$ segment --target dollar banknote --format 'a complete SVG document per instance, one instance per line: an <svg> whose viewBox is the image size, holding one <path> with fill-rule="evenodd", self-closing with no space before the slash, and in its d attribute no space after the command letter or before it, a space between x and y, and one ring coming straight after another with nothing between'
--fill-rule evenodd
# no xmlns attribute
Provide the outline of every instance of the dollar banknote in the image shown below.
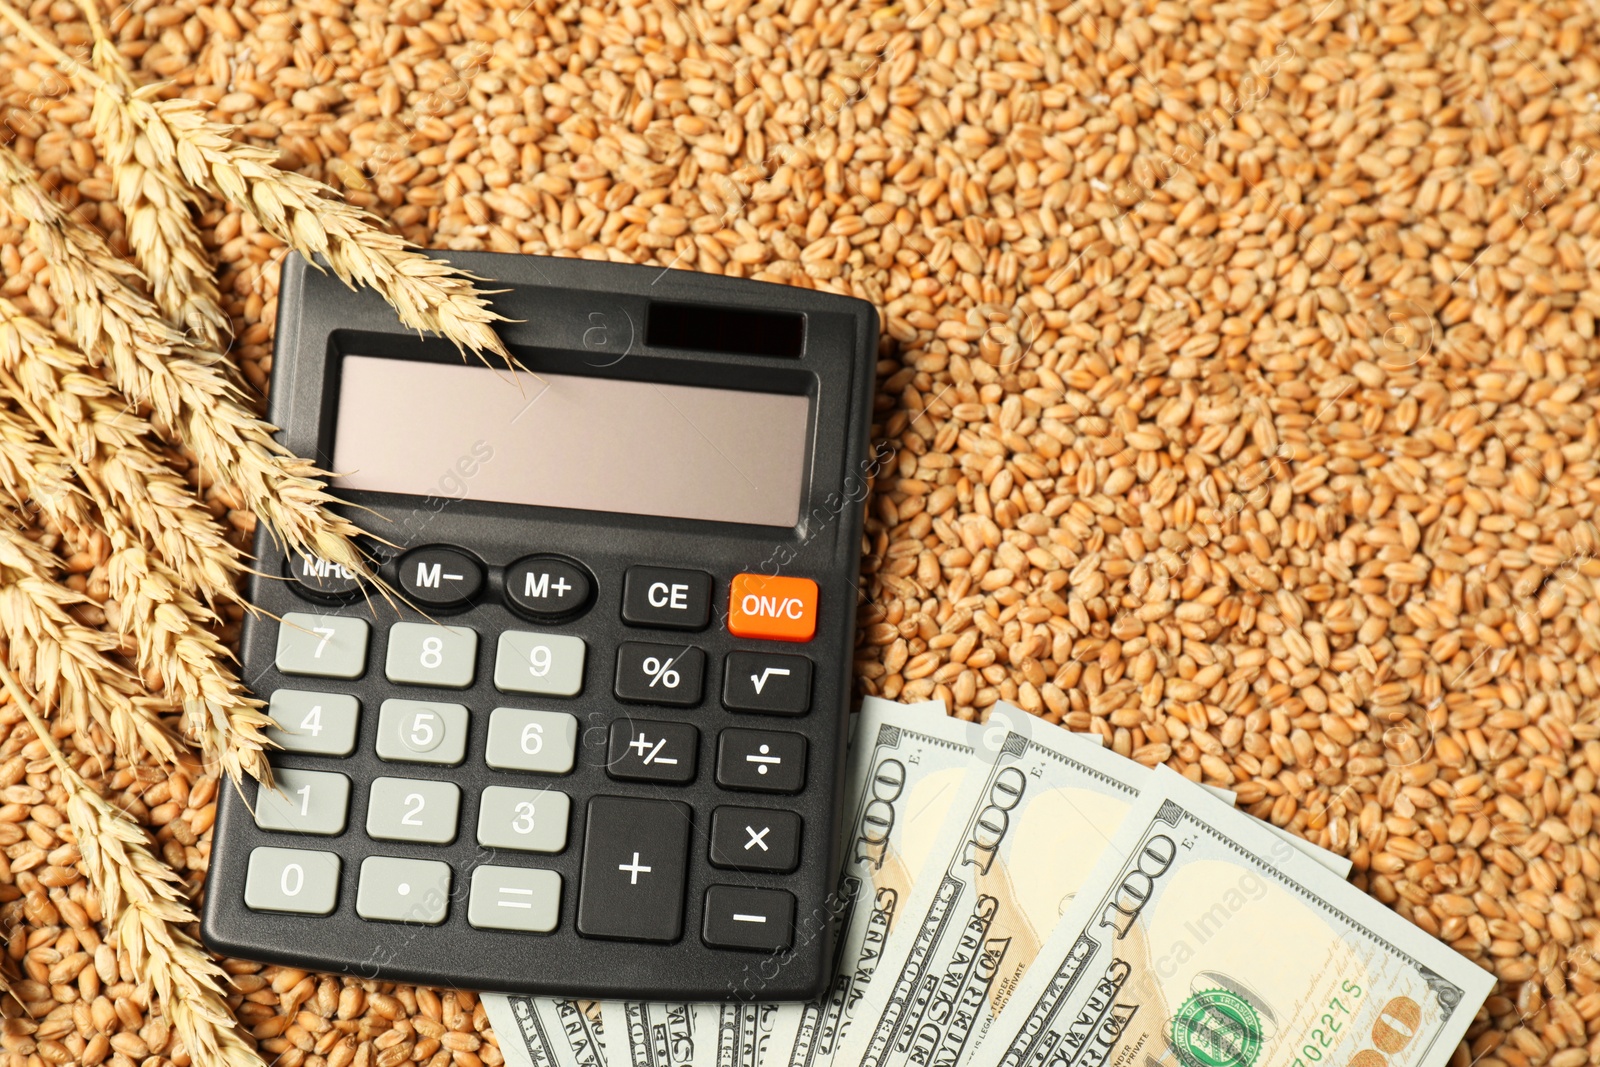
<svg viewBox="0 0 1600 1067"><path fill-rule="evenodd" d="M696 1067L709 1040L708 1031L719 1005L672 1002L628 1002L606 1001L601 1003L603 1045L607 1067Z"/></svg>
<svg viewBox="0 0 1600 1067"><path fill-rule="evenodd" d="M959 1061L978 1022L998 1013L1096 863L1151 772L1045 722L1023 716L1015 720L996 745L979 747L941 834L938 851L917 878L915 890L877 965L883 977L867 990L842 1041L838 1063L858 1067Z"/></svg>
<svg viewBox="0 0 1600 1067"><path fill-rule="evenodd" d="M876 979L884 945L903 917L903 906L915 889L913 879L923 870L950 807L968 777L983 727L946 716L940 700L905 706L869 696L863 702L846 777L843 863L835 907L840 915L833 980L823 997L811 1003L779 1005L761 1067L828 1067L853 1011Z"/></svg>
<svg viewBox="0 0 1600 1067"><path fill-rule="evenodd" d="M481 999L500 1049L509 1067L606 1067L601 1041L600 1012L596 1003L551 998L485 994Z"/></svg>
<svg viewBox="0 0 1600 1067"><path fill-rule="evenodd" d="M1317 864L1257 822L1220 803L1174 773L1159 769L1029 973L968 1061L968 1067L1155 1067L1316 1067L1324 1062L1355 1067L1444 1067L1494 982L1487 973Z"/></svg>

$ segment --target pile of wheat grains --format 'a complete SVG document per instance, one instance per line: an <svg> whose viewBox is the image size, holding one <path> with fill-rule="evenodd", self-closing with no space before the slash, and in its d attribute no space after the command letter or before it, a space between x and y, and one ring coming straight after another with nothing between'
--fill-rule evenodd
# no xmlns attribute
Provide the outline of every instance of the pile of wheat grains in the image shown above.
<svg viewBox="0 0 1600 1067"><path fill-rule="evenodd" d="M1565 1067L1600 1061L1600 797L1600 533L1600 375L1594 327L1600 304L1600 11L1582 0L1123 2L1119 0L687 1L270 0L135 2L115 13L114 30L135 62L427 246L584 256L780 281L868 297L883 313L876 490L869 502L857 671L861 691L907 700L935 695L969 718L1002 699L1105 738L1117 750L1238 791L1242 806L1355 859L1357 884L1501 979L1454 1062ZM0 742L0 917L10 937L3 1043L9 1065L190 1062L110 946L62 830L61 792L25 729ZM336 979L230 961L242 1021L283 1067L478 1067L503 1062L474 996ZM126 247L106 168L89 133L89 103L10 33L0 44L0 123L66 202ZM266 383L280 247L238 212L211 206L204 217L249 380ZM150 768L115 766L104 787L152 829L167 860L199 884L219 783L200 768L168 780ZM47 263L13 230L0 231L0 292L52 315ZM72 3L39 0L29 14L71 48L90 36ZM70 544L74 585L104 599L104 543ZM224 485L206 495L241 538L254 526Z"/></svg>

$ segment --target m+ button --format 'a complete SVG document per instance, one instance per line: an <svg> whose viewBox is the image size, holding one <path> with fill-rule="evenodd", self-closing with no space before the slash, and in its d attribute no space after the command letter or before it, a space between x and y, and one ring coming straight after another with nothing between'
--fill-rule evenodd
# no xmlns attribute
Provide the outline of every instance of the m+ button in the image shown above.
<svg viewBox="0 0 1600 1067"><path fill-rule="evenodd" d="M687 851L693 811L679 802L605 796L591 798L587 811L583 858L578 896L577 929L584 936L609 939L671 942L682 935Z"/></svg>

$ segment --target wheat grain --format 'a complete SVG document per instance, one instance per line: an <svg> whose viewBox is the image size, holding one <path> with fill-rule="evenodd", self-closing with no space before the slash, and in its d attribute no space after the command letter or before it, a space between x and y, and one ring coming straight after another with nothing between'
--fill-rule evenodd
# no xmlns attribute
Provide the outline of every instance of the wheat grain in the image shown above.
<svg viewBox="0 0 1600 1067"><path fill-rule="evenodd" d="M118 638L79 623L70 612L92 601L55 581L59 563L53 555L7 522L0 519L0 632L7 640L11 667L18 672L26 686L63 710L81 736L89 737L91 724L102 729L122 753L145 752L169 765L178 759L170 734L157 716L166 706L144 694L138 679L109 659L120 646Z"/></svg>
<svg viewBox="0 0 1600 1067"><path fill-rule="evenodd" d="M196 918L185 902L179 877L151 852L145 832L139 825L100 796L67 760L25 690L27 682L0 665L0 683L44 747L67 796L66 817L73 832L82 867L99 898L99 910L138 979L153 989L194 1063L203 1067L264 1067L262 1059L239 1032L219 984L225 973L182 929Z"/></svg>

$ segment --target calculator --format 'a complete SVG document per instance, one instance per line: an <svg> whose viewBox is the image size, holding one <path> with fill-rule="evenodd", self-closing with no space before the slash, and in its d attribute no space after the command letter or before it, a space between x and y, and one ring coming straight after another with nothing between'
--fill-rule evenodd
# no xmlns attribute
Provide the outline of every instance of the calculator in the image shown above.
<svg viewBox="0 0 1600 1067"><path fill-rule="evenodd" d="M286 446L333 472L340 507L368 532L382 590L328 560L286 552L262 529L241 646L242 678L271 709L275 789L226 790L219 803L202 916L202 940L220 954L379 979L511 993L641 999L799 1000L821 993L831 964L843 773L864 497L876 464L867 450L879 322L869 302L775 284L576 259L452 252L450 261L484 280L520 369L482 363L438 339L408 334L382 300L288 256L280 290L269 415Z"/></svg>

